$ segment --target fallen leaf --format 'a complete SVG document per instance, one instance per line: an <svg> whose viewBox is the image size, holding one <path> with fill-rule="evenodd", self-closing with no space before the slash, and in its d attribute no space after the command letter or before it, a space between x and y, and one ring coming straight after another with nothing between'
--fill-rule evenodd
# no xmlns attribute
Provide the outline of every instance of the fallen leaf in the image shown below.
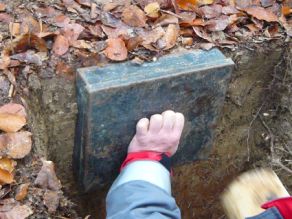
<svg viewBox="0 0 292 219"><path fill-rule="evenodd" d="M73 41L77 40L79 36L84 29L84 27L82 25L75 23L71 24L69 24L64 27L62 31L63 36L67 39L69 43L72 41Z"/></svg>
<svg viewBox="0 0 292 219"><path fill-rule="evenodd" d="M20 53L25 52L30 49L35 49L39 51L40 52L44 52L46 53L48 49L47 50L46 42L41 38L40 38L34 34L28 34L30 33L23 35L19 38L14 41L12 46L9 48L12 53L12 51L15 53Z"/></svg>
<svg viewBox="0 0 292 219"><path fill-rule="evenodd" d="M191 46L193 43L193 38L191 37L183 37L182 40L182 45L187 46Z"/></svg>
<svg viewBox="0 0 292 219"><path fill-rule="evenodd" d="M146 26L146 22L147 18L144 12L138 7L134 5L130 5L123 10L121 18L123 22L130 26L137 27L144 27Z"/></svg>
<svg viewBox="0 0 292 219"><path fill-rule="evenodd" d="M6 7L6 5L2 3L0 3L0 12L1 12L5 11Z"/></svg>
<svg viewBox="0 0 292 219"><path fill-rule="evenodd" d="M35 34L41 32L41 30L40 23L35 19L31 16L27 16L23 21L20 26L20 31L22 34L33 33Z"/></svg>
<svg viewBox="0 0 292 219"><path fill-rule="evenodd" d="M265 9L265 8L257 6L253 6L255 7L251 7L243 9L245 11L250 15L260 20L263 20L269 22L276 22L278 21L278 17L273 13L270 11Z"/></svg>
<svg viewBox="0 0 292 219"><path fill-rule="evenodd" d="M253 23L251 24L247 24L245 25L250 31L254 33L255 32L257 32L261 29L258 27Z"/></svg>
<svg viewBox="0 0 292 219"><path fill-rule="evenodd" d="M43 7L41 8L37 7L35 13L38 15L36 16L41 18L44 17L53 17L57 15L57 14L56 10L52 7L48 6L49 7Z"/></svg>
<svg viewBox="0 0 292 219"><path fill-rule="evenodd" d="M116 61L122 61L126 59L127 59L128 52L124 42L122 39L118 38L111 38L106 41L107 45L106 50L105 48L104 54L110 59Z"/></svg>
<svg viewBox="0 0 292 219"><path fill-rule="evenodd" d="M21 184L18 188L16 193L15 198L17 201L20 201L26 198L28 191L28 190L30 183L23 183L25 184Z"/></svg>
<svg viewBox="0 0 292 219"><path fill-rule="evenodd" d="M213 48L214 47L216 46L212 43L200 43L199 45L201 49L205 50L209 50Z"/></svg>
<svg viewBox="0 0 292 219"><path fill-rule="evenodd" d="M24 157L31 152L32 142L31 138L32 134L30 132L24 131L20 131L22 132L11 133L1 134L0 137L0 156L6 156L10 157L14 159L20 159Z"/></svg>
<svg viewBox="0 0 292 219"><path fill-rule="evenodd" d="M167 14L162 14L162 16L161 16L155 21L154 26L156 27L161 26L165 26L171 24L178 24L178 18L173 15Z"/></svg>
<svg viewBox="0 0 292 219"><path fill-rule="evenodd" d="M34 184L39 186L44 189L50 189L54 191L60 190L61 188L61 183L58 179L56 175L55 170L54 163L51 161L42 160L43 164L43 165L40 171L37 176L36 180L35 180Z"/></svg>
<svg viewBox="0 0 292 219"><path fill-rule="evenodd" d="M160 26L157 27L152 30L148 31L143 30L139 35L143 38L143 42L142 45L145 46L156 43L157 41L165 35L165 33L164 29Z"/></svg>
<svg viewBox="0 0 292 219"><path fill-rule="evenodd" d="M170 8L172 7L172 3L171 0L136 0L135 3L136 1L141 8L146 8L144 7L151 3L156 2L160 5L160 8L164 8L165 9Z"/></svg>
<svg viewBox="0 0 292 219"><path fill-rule="evenodd" d="M70 18L66 17L68 16L62 15L59 15L55 16L52 20L52 24L58 27L63 27L67 26L70 22Z"/></svg>
<svg viewBox="0 0 292 219"><path fill-rule="evenodd" d="M20 104L13 103L10 103L6 104L0 107L0 114L3 113L8 113L17 115L25 117L27 116L25 108Z"/></svg>
<svg viewBox="0 0 292 219"><path fill-rule="evenodd" d="M144 10L147 16L151 17L152 18L158 18L159 16L160 6L158 2L152 2L154 3L149 3L149 4L145 6Z"/></svg>
<svg viewBox="0 0 292 219"><path fill-rule="evenodd" d="M222 11L222 6L218 4L213 4L215 5L208 6L204 6L199 8L199 12L201 15L203 17L208 19L215 18L221 15Z"/></svg>
<svg viewBox="0 0 292 219"><path fill-rule="evenodd" d="M205 26L206 24L206 23L203 19L199 18L198 18L196 19L195 19L191 21L184 21L180 22L180 26L183 27L198 26Z"/></svg>
<svg viewBox="0 0 292 219"><path fill-rule="evenodd" d="M16 165L16 162L11 159L7 158L1 158L0 161L0 169L7 171L10 173L12 173Z"/></svg>
<svg viewBox="0 0 292 219"><path fill-rule="evenodd" d="M20 205L18 204L10 210L8 210L10 211L0 212L0 218L3 219L24 219L28 217L33 214L33 211L26 205Z"/></svg>
<svg viewBox="0 0 292 219"><path fill-rule="evenodd" d="M75 1L84 6L90 7L91 5L91 0L77 0Z"/></svg>
<svg viewBox="0 0 292 219"><path fill-rule="evenodd" d="M122 38L127 39L131 37L134 31L135 30L131 29L132 28L126 25L122 25L116 28L114 28L102 25L101 27L103 31L108 37L109 38L117 38L121 37Z"/></svg>
<svg viewBox="0 0 292 219"><path fill-rule="evenodd" d="M88 28L90 32L93 36L101 38L104 37L104 34L102 30L101 25L97 24L96 25L92 25L88 27Z"/></svg>
<svg viewBox="0 0 292 219"><path fill-rule="evenodd" d="M227 26L231 23L228 16L223 15L217 19L212 19L206 22L206 28L210 31L220 31L225 30Z"/></svg>
<svg viewBox="0 0 292 219"><path fill-rule="evenodd" d="M235 5L239 8L245 8L249 7L253 5L253 0L235 0Z"/></svg>
<svg viewBox="0 0 292 219"><path fill-rule="evenodd" d="M90 49L92 47L89 41L81 40L76 40L71 42L71 46L76 48L83 49Z"/></svg>
<svg viewBox="0 0 292 219"><path fill-rule="evenodd" d="M143 38L139 36L135 36L137 37L133 37L128 40L126 44L128 51L132 51L138 47L138 46L142 44L143 40Z"/></svg>
<svg viewBox="0 0 292 219"><path fill-rule="evenodd" d="M260 0L262 6L266 8L267 7L272 6L275 2L275 0Z"/></svg>
<svg viewBox="0 0 292 219"><path fill-rule="evenodd" d="M193 29L196 35L201 38L207 40L207 41L212 43L212 39L211 38L202 27L195 27L194 25Z"/></svg>
<svg viewBox="0 0 292 219"><path fill-rule="evenodd" d="M167 28L167 29L163 38L160 39L158 43L160 49L167 50L175 46L177 41L177 39L179 36L179 26L174 24L170 24Z"/></svg>
<svg viewBox="0 0 292 219"><path fill-rule="evenodd" d="M16 23L10 22L9 25L9 30L11 35L14 36L20 35L20 23Z"/></svg>
<svg viewBox="0 0 292 219"><path fill-rule="evenodd" d="M288 6L282 6L282 14L285 16L287 16L292 13L292 9Z"/></svg>
<svg viewBox="0 0 292 219"><path fill-rule="evenodd" d="M47 190L44 195L44 205L48 208L48 212L52 214L53 213L55 213L59 205L60 199L60 195L59 197L58 191L53 191Z"/></svg>
<svg viewBox="0 0 292 219"><path fill-rule="evenodd" d="M235 14L240 12L233 6L229 5L230 6L226 6L222 7L222 13L226 15Z"/></svg>
<svg viewBox="0 0 292 219"><path fill-rule="evenodd" d="M56 74L64 77L67 79L72 80L75 78L75 72L73 68L65 63L61 61L56 65Z"/></svg>
<svg viewBox="0 0 292 219"><path fill-rule="evenodd" d="M14 178L13 174L8 171L1 169L0 170L0 183L1 185L10 184L14 182Z"/></svg>
<svg viewBox="0 0 292 219"><path fill-rule="evenodd" d="M107 12L102 12L100 15L100 17L102 24L110 27L114 27L114 28L119 26L122 22L111 14Z"/></svg>
<svg viewBox="0 0 292 219"><path fill-rule="evenodd" d="M13 17L11 15L4 13L0 13L0 22L7 23L13 22Z"/></svg>
<svg viewBox="0 0 292 219"><path fill-rule="evenodd" d="M7 132L16 132L22 128L26 123L26 117L21 115L18 115L13 113L3 112L4 113L0 113L0 130Z"/></svg>
<svg viewBox="0 0 292 219"><path fill-rule="evenodd" d="M11 59L19 60L20 62L24 62L28 64L35 64L39 66L41 66L43 62L46 58L46 53L41 52L37 53L31 50L29 50L23 53L20 53L10 56Z"/></svg>
<svg viewBox="0 0 292 219"><path fill-rule="evenodd" d="M279 18L279 20L281 24L284 28L288 36L292 37L292 27L291 23L288 23L288 22L284 15L281 15Z"/></svg>
<svg viewBox="0 0 292 219"><path fill-rule="evenodd" d="M107 12L111 11L119 6L120 5L116 2L105 2L102 7L102 10L106 12Z"/></svg>
<svg viewBox="0 0 292 219"><path fill-rule="evenodd" d="M53 48L52 49L55 54L59 56L62 56L63 55L68 51L69 47L69 43L68 39L61 35L58 35L55 39L55 41L53 45Z"/></svg>

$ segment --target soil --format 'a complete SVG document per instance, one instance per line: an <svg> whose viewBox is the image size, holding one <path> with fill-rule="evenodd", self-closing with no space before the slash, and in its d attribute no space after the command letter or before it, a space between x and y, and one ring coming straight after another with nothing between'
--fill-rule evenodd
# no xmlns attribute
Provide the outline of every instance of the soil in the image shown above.
<svg viewBox="0 0 292 219"><path fill-rule="evenodd" d="M182 218L223 219L225 216L220 204L220 195L228 183L243 171L256 167L271 166L283 181L289 191L292 192L292 133L292 44L281 39L252 45L242 44L237 51L223 51L226 56L232 57L237 64L231 80L221 118L218 123L214 148L208 160L187 164L174 168L173 187L173 193L182 211ZM0 75L0 106L11 101L21 103L29 110L30 123L25 129L33 131L34 141L34 149L30 156L17 163L16 185L3 187L7 193L1 195L1 198L14 197L19 183L31 183L27 198L22 202L32 207L34 214L29 218L78 218L91 214L93 218L105 218L105 197L108 187L91 194L80 194L72 176L72 155L74 140L74 128L76 119L77 109L75 98L75 81L69 79L56 76L52 68L48 65L37 69L33 69L29 74L24 72L18 76L17 81L18 86L17 95L12 98L8 95L11 86L5 75ZM43 202L44 190L32 185L41 166L41 156L52 160L56 163L57 173L63 184L63 190L59 207L54 214L49 213ZM11 9L20 2L24 3L29 1L18 0L9 2ZM0 25L0 32L4 33L9 31Z"/></svg>

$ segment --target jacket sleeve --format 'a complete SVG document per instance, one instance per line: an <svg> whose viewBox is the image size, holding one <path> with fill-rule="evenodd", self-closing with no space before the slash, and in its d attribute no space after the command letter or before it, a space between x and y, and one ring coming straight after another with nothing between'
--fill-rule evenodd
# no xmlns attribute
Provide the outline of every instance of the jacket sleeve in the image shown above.
<svg viewBox="0 0 292 219"><path fill-rule="evenodd" d="M135 161L135 162L128 164L123 170L113 184L107 196L106 202L107 212L107 219L147 219L179 219L182 217L174 199L171 195L170 182L170 175L167 169L158 162L154 161Z"/></svg>

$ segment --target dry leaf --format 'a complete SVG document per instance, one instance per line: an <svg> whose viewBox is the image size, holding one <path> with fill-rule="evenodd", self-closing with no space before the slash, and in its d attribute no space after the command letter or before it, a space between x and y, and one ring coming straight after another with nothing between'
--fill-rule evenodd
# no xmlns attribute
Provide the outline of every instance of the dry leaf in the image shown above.
<svg viewBox="0 0 292 219"><path fill-rule="evenodd" d="M12 173L16 165L16 162L11 159L7 158L1 158L0 161L0 169L7 171L10 173Z"/></svg>
<svg viewBox="0 0 292 219"><path fill-rule="evenodd" d="M75 23L71 24L69 24L64 27L62 33L63 35L69 42L77 40L80 34L84 31L84 27L79 24Z"/></svg>
<svg viewBox="0 0 292 219"><path fill-rule="evenodd" d="M35 64L39 66L43 65L42 64L42 61L46 59L46 53L41 52L37 53L31 50L29 50L23 53L20 53L10 56L11 59L19 60L20 62L24 62L28 64Z"/></svg>
<svg viewBox="0 0 292 219"><path fill-rule="evenodd" d="M204 6L199 8L199 11L202 16L203 17L208 19L215 18L220 16L222 12L222 6L218 4L213 4L215 5L208 6Z"/></svg>
<svg viewBox="0 0 292 219"><path fill-rule="evenodd" d="M217 19L212 19L206 22L206 28L210 31L221 31L226 29L226 28L231 22L228 16L223 15Z"/></svg>
<svg viewBox="0 0 292 219"><path fill-rule="evenodd" d="M68 50L69 48L69 44L68 39L61 35L58 35L55 39L55 41L53 45L53 48L52 49L55 54L59 56L61 56L65 54Z"/></svg>
<svg viewBox="0 0 292 219"><path fill-rule="evenodd" d="M271 11L267 10L266 9L262 7L255 6L253 7L245 8L244 11L245 11L250 15L251 15L256 18L260 20L263 20L269 22L276 22L278 21L278 17L273 13Z"/></svg>
<svg viewBox="0 0 292 219"><path fill-rule="evenodd" d="M128 51L131 51L135 49L140 45L142 44L143 40L143 38L139 36L135 37L133 37L128 40L126 44L127 46Z"/></svg>
<svg viewBox="0 0 292 219"><path fill-rule="evenodd" d="M11 22L13 22L13 17L11 15L4 13L0 13L0 24L1 22L9 24Z"/></svg>
<svg viewBox="0 0 292 219"><path fill-rule="evenodd" d="M5 4L1 3L0 4L0 12L6 11L5 10L6 8Z"/></svg>
<svg viewBox="0 0 292 219"><path fill-rule="evenodd" d="M58 179L56 175L55 170L54 163L51 161L42 160L43 164L43 165L34 183L44 189L50 189L54 191L60 190L61 188L61 183Z"/></svg>
<svg viewBox="0 0 292 219"><path fill-rule="evenodd" d="M46 42L41 38L40 38L34 34L28 34L30 33L23 35L18 39L14 42L10 49L11 53L12 51L15 53L20 53L25 52L30 49L35 49L39 51L40 52L44 52L46 53L48 49L47 50Z"/></svg>
<svg viewBox="0 0 292 219"><path fill-rule="evenodd" d="M97 24L93 26L89 26L88 28L90 32L93 36L101 38L104 37L103 31L102 30L101 25Z"/></svg>
<svg viewBox="0 0 292 219"><path fill-rule="evenodd" d="M151 3L149 3L149 4L145 6L144 10L147 16L152 17L150 18L155 18L159 17L160 6L159 3L155 2Z"/></svg>
<svg viewBox="0 0 292 219"><path fill-rule="evenodd" d="M0 113L0 130L7 132L16 132L22 128L26 123L26 118L23 116L18 115L9 113Z"/></svg>
<svg viewBox="0 0 292 219"><path fill-rule="evenodd" d="M170 24L167 28L167 29L165 33L164 37L159 40L158 43L160 49L167 50L175 46L177 41L177 39L179 35L179 26L174 24Z"/></svg>
<svg viewBox="0 0 292 219"><path fill-rule="evenodd" d="M22 34L33 33L35 34L41 32L41 30L40 23L35 19L31 16L27 16L27 18L26 16L24 20L23 18L23 21L20 26L20 31Z"/></svg>
<svg viewBox="0 0 292 219"><path fill-rule="evenodd" d="M230 6L226 6L222 7L222 13L226 15L235 14L240 12L233 6L229 5Z"/></svg>
<svg viewBox="0 0 292 219"><path fill-rule="evenodd" d="M282 14L285 16L287 16L292 13L292 9L288 6L282 6Z"/></svg>
<svg viewBox="0 0 292 219"><path fill-rule="evenodd" d="M193 38L191 37L183 37L182 40L182 45L187 46L191 46L193 43Z"/></svg>
<svg viewBox="0 0 292 219"><path fill-rule="evenodd" d="M39 18L40 17L52 17L56 15L57 14L56 10L52 7L48 6L49 7L39 8L37 7L36 11L35 11Z"/></svg>
<svg viewBox="0 0 292 219"><path fill-rule="evenodd" d="M275 2L275 0L260 0L261 4L263 7L267 7L272 6Z"/></svg>
<svg viewBox="0 0 292 219"><path fill-rule="evenodd" d="M63 27L67 26L70 22L70 18L66 17L68 16L62 15L57 15L59 16L55 16L52 20L52 24L58 27Z"/></svg>
<svg viewBox="0 0 292 219"><path fill-rule="evenodd" d="M212 43L200 43L199 45L201 49L205 50L209 50L213 48L214 47L216 46Z"/></svg>
<svg viewBox="0 0 292 219"><path fill-rule="evenodd" d="M178 24L178 18L172 15L168 14L161 14L163 15L159 17L154 24L155 24L154 26L156 27L161 26L165 26L171 24Z"/></svg>
<svg viewBox="0 0 292 219"><path fill-rule="evenodd" d="M157 41L165 35L165 33L164 29L160 26L159 26L154 29L149 31L145 31L143 30L140 35L143 39L143 43L142 44L144 47L149 45L152 44L156 43Z"/></svg>
<svg viewBox="0 0 292 219"><path fill-rule="evenodd" d="M20 104L13 103L10 103L6 104L0 107L0 114L3 113L8 113L17 115L25 117L27 116L25 108Z"/></svg>
<svg viewBox="0 0 292 219"><path fill-rule="evenodd" d="M21 184L18 188L16 193L15 198L17 201L20 201L26 198L28 191L28 190L30 183L23 183L25 184Z"/></svg>
<svg viewBox="0 0 292 219"><path fill-rule="evenodd" d="M13 174L6 170L0 169L0 185L10 184L14 182L14 178Z"/></svg>
<svg viewBox="0 0 292 219"><path fill-rule="evenodd" d="M20 25L19 23L15 23L11 22L10 24L9 22L9 29L10 33L12 36L16 36L20 34Z"/></svg>
<svg viewBox="0 0 292 219"><path fill-rule="evenodd" d="M71 80L73 80L75 76L75 72L74 69L65 63L61 61L59 62L58 63L56 67L56 74L59 75L63 76L68 79Z"/></svg>
<svg viewBox="0 0 292 219"><path fill-rule="evenodd" d="M111 14L106 12L102 12L100 15L100 17L102 24L110 27L114 27L114 28L119 26L122 22Z"/></svg>
<svg viewBox="0 0 292 219"><path fill-rule="evenodd" d="M11 133L1 134L0 137L0 156L6 156L10 157L14 159L20 159L24 157L31 152L32 142L31 138L32 134L30 132L24 131L20 131L22 132Z"/></svg>
<svg viewBox="0 0 292 219"><path fill-rule="evenodd" d="M127 25L135 27L145 27L146 25L146 21L147 19L145 13L138 7L134 5L131 5L127 7L126 6L122 13L122 17L121 18Z"/></svg>
<svg viewBox="0 0 292 219"><path fill-rule="evenodd" d="M105 2L102 7L102 10L106 12L108 12L118 7L120 5L116 2Z"/></svg>
<svg viewBox="0 0 292 219"><path fill-rule="evenodd" d="M118 38L114 38L106 40L107 46L104 52L106 56L107 57L112 60L117 61L122 61L126 59L127 59L128 52L124 42L122 39Z"/></svg>
<svg viewBox="0 0 292 219"><path fill-rule="evenodd" d="M59 191L53 191L47 190L44 195L44 204L48 209L49 213L55 213L59 205L60 198L58 192Z"/></svg>
<svg viewBox="0 0 292 219"><path fill-rule="evenodd" d="M84 6L90 7L91 5L91 0L77 0L75 1Z"/></svg>
<svg viewBox="0 0 292 219"><path fill-rule="evenodd" d="M29 217L34 212L26 205L22 205L16 204L16 206L7 211L1 211L0 214L0 218L3 219L24 219Z"/></svg>
<svg viewBox="0 0 292 219"><path fill-rule="evenodd" d="M211 38L202 27L195 27L194 25L193 29L196 35L201 38L207 40L208 42L212 42L212 39Z"/></svg>

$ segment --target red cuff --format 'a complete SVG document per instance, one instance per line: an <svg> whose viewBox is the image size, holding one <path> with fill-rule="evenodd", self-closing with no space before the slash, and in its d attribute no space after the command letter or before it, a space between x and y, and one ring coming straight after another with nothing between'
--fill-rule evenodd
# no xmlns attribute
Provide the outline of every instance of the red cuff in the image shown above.
<svg viewBox="0 0 292 219"><path fill-rule="evenodd" d="M292 219L292 197L284 197L286 198L282 198L271 201L266 203L261 206L263 209L267 209L272 207L276 207L279 211L283 217L285 219Z"/></svg>
<svg viewBox="0 0 292 219"><path fill-rule="evenodd" d="M170 154L168 153L164 153L152 151L143 151L141 152L136 152L128 153L126 158L122 164L120 170L121 171L127 165L132 162L140 160L144 160L159 161L157 162L161 161L163 153L164 154L166 154L169 158L170 156Z"/></svg>

